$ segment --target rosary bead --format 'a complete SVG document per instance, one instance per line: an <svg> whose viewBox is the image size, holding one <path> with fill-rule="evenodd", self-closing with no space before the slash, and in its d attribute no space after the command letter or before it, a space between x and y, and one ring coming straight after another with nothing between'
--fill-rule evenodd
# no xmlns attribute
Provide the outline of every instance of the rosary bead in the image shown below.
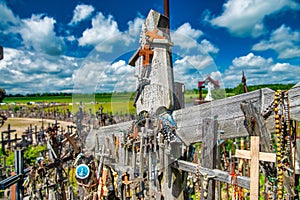
<svg viewBox="0 0 300 200"><path fill-rule="evenodd" d="M277 160L280 161L281 161L281 157L277 157Z"/></svg>
<svg viewBox="0 0 300 200"><path fill-rule="evenodd" d="M281 150L281 148L279 146L277 149L277 152L280 152Z"/></svg>
<svg viewBox="0 0 300 200"><path fill-rule="evenodd" d="M277 165L278 168L281 168L281 164L280 161Z"/></svg>
<svg viewBox="0 0 300 200"><path fill-rule="evenodd" d="M281 141L279 137L277 137L277 143L281 143L279 142Z"/></svg>
<svg viewBox="0 0 300 200"><path fill-rule="evenodd" d="M274 111L277 113L279 109L278 108L277 106L275 109L274 107Z"/></svg>
<svg viewBox="0 0 300 200"><path fill-rule="evenodd" d="M280 138L281 134L279 133L277 133L276 136L278 139ZM278 142L280 142L279 140Z"/></svg>
<svg viewBox="0 0 300 200"><path fill-rule="evenodd" d="M279 150L277 153L277 156L281 156L281 152Z"/></svg>
<svg viewBox="0 0 300 200"><path fill-rule="evenodd" d="M279 143L276 144L278 148L279 147L282 145Z"/></svg>

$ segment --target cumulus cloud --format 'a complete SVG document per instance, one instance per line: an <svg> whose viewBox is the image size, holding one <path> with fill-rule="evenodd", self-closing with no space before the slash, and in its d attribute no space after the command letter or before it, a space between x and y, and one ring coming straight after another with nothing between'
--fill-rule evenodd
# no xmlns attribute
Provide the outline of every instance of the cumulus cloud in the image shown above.
<svg viewBox="0 0 300 200"><path fill-rule="evenodd" d="M110 38L118 38L119 35L120 37L120 31L119 31L117 22L113 19L113 16L109 15L110 16L106 17L100 12L92 20L92 27L84 31L81 38L78 39L80 47L81 46L87 46L92 45L90 46L95 46L104 41ZM101 50L110 52L111 51L110 47L106 48L101 49Z"/></svg>
<svg viewBox="0 0 300 200"><path fill-rule="evenodd" d="M223 14L210 20L211 24L215 26L227 28L233 35L240 36L247 36L258 37L266 32L265 28L263 24L263 21L266 16L279 11L284 8L295 9L299 9L299 6L291 0L275 0L271 1L259 0L228 0L223 6Z"/></svg>
<svg viewBox="0 0 300 200"><path fill-rule="evenodd" d="M172 34L172 39L175 45L177 45L183 48L189 49L197 46L197 39L203 35L203 32L200 30L193 29L189 23L184 23L184 24L177 28Z"/></svg>
<svg viewBox="0 0 300 200"><path fill-rule="evenodd" d="M2 2L0 2L0 30L6 31L4 30L8 28L12 25L16 25L19 24L20 20L19 18L15 16L13 12Z"/></svg>
<svg viewBox="0 0 300 200"><path fill-rule="evenodd" d="M42 52L51 55L58 55L62 54L65 49L65 45L63 39L63 38L56 36L56 34L54 30L54 26L56 22L56 20L52 18L46 16L38 15L31 15L33 16L29 19L23 19L19 30L18 31L20 34L23 40L23 42L28 49L35 50L39 52Z"/></svg>
<svg viewBox="0 0 300 200"><path fill-rule="evenodd" d="M1 76L0 85L6 89L8 93L25 93L48 92L72 92L73 85L72 78L73 71L78 68L82 61L81 59L64 56L59 56L53 57L49 56L45 56L45 54L28 51L25 51L8 48L5 48L4 51L5 55L5 59L0 62L0 72Z"/></svg>
<svg viewBox="0 0 300 200"><path fill-rule="evenodd" d="M298 78L300 75L300 66L293 65L286 63L275 63L272 58L265 58L258 56L253 53L249 53L248 55L239 57L234 59L231 66L224 72L223 76L223 80L226 87L236 87L241 81L241 75L243 70L247 78L247 85L254 85L270 83L296 83L299 81Z"/></svg>
<svg viewBox="0 0 300 200"><path fill-rule="evenodd" d="M300 57L300 47L299 49L300 41L300 32L298 31L294 31L289 27L285 27L287 26L283 25L271 33L269 40L264 40L254 45L252 49L256 51L265 51L270 49L275 51L278 55L279 58L286 59L298 57Z"/></svg>
<svg viewBox="0 0 300 200"><path fill-rule="evenodd" d="M104 61L89 59L87 59L79 69L75 71L72 77L74 84L74 92L81 92L85 93L90 92L90 93L97 92L101 93L102 92L106 92L119 91L117 92L126 91L134 91L135 87L134 68L126 64L125 60L118 60L112 63Z"/></svg>
<svg viewBox="0 0 300 200"><path fill-rule="evenodd" d="M214 62L212 58L208 55L199 53L198 55L187 55L183 57L179 58L177 58L174 62L174 67L173 65L174 73L174 80L185 84L185 88L190 89L198 88L197 87L197 85L198 81L203 80L209 75L213 72L214 72L218 71L217 67Z"/></svg>
<svg viewBox="0 0 300 200"><path fill-rule="evenodd" d="M219 52L219 49L212 44L211 42L206 39L202 40L200 44L200 48L202 48L205 52L209 53L213 53L215 54Z"/></svg>
<svg viewBox="0 0 300 200"><path fill-rule="evenodd" d="M70 25L75 25L84 20L90 17L94 11L95 10L93 6L89 5L81 4L82 5L77 5L74 11L73 12L73 17L69 24Z"/></svg>

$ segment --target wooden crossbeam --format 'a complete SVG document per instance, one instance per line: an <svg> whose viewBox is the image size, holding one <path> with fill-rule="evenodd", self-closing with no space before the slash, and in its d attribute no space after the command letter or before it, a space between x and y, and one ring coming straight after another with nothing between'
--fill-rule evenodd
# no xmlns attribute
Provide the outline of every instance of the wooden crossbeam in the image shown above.
<svg viewBox="0 0 300 200"><path fill-rule="evenodd" d="M70 133L65 133L64 136L66 137L62 142L64 145L67 141L74 147L75 153L79 153L80 151L80 150L74 139L76 136L76 134L75 133L71 135L68 134Z"/></svg>
<svg viewBox="0 0 300 200"><path fill-rule="evenodd" d="M147 31L146 34L149 38L147 39L151 42L153 42L153 39L165 39L165 37L157 34L158 30L157 29L153 30L151 33L151 31Z"/></svg>
<svg viewBox="0 0 300 200"><path fill-rule="evenodd" d="M236 154L235 157L239 158L250 159L250 200L257 200L259 197L259 161L275 162L276 160L276 154L272 153L265 153L259 152L259 136L252 136L251 139L251 144L250 151L242 150L236 150Z"/></svg>
<svg viewBox="0 0 300 200"><path fill-rule="evenodd" d="M182 170L187 172L196 173L196 170L198 167L201 174L206 174L210 177L214 177L212 179L226 183L233 184L233 177L227 172L217 169L211 169L199 166L195 163L193 163L181 160L179 160L172 163L171 164L172 167L178 169ZM237 176L237 186L244 187L242 188L250 189L250 179L249 177L241 176Z"/></svg>

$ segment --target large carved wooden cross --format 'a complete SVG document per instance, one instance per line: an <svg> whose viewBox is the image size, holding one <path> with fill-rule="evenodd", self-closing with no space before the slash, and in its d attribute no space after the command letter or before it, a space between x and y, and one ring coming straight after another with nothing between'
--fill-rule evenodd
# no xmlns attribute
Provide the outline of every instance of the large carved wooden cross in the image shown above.
<svg viewBox="0 0 300 200"><path fill-rule="evenodd" d="M274 153L267 153L259 152L259 136L252 136L251 139L251 144L250 151L244 150L236 150L236 155L234 156L238 158L251 159L250 170L250 200L257 200L259 197L259 161L275 162L276 160L276 154Z"/></svg>

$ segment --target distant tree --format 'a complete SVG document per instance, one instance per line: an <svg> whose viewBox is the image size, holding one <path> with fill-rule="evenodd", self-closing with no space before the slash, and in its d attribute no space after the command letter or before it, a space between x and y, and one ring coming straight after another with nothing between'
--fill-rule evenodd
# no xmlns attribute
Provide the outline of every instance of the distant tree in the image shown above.
<svg viewBox="0 0 300 200"><path fill-rule="evenodd" d="M0 102L1 104L6 95L6 93L5 89L1 88L0 89Z"/></svg>
<svg viewBox="0 0 300 200"><path fill-rule="evenodd" d="M219 89L215 89L211 91L212 95L212 97L214 100L221 99L225 98L226 96L225 90L222 88L217 88Z"/></svg>
<svg viewBox="0 0 300 200"><path fill-rule="evenodd" d="M234 90L234 92L236 95L244 93L244 87L243 83L240 83Z"/></svg>

